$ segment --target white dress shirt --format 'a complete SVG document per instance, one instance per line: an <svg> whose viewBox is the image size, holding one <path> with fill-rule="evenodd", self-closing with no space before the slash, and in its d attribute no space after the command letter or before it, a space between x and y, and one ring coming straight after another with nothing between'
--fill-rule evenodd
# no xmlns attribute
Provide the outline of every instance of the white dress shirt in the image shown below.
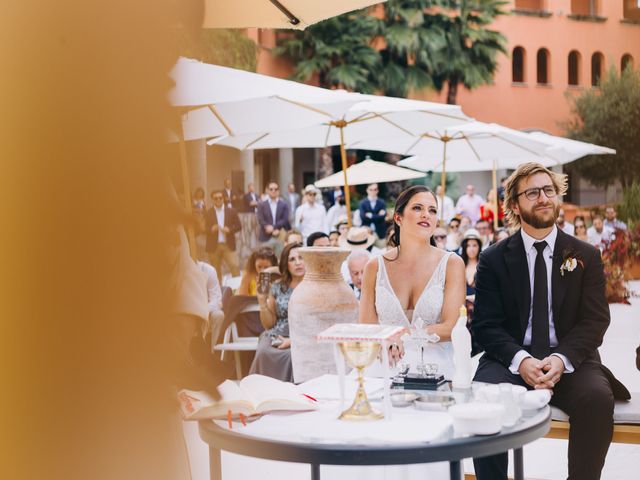
<svg viewBox="0 0 640 480"><path fill-rule="evenodd" d="M529 235L521 228L521 233L527 258L530 285L531 299L527 325L523 344L530 347L532 336L533 300L534 292L535 263L537 256L537 251L533 244L537 242L546 241L547 245L543 251L547 275L548 301L549 335L550 347L557 347L558 341L555 331L552 304L552 281L553 253L558 232L557 228L554 224L552 231L544 238L539 240L534 238ZM520 365L523 360L532 356L524 349L516 353L509 368L512 373L517 374ZM563 361L565 368L565 373L572 373L574 369L569 360L563 354L552 353Z"/></svg>
<svg viewBox="0 0 640 480"><path fill-rule="evenodd" d="M224 207L223 207L219 209L215 207L214 207L216 214L218 226L218 242L221 243L225 243L226 239L224 232L223 232L225 217Z"/></svg>
<svg viewBox="0 0 640 480"><path fill-rule="evenodd" d="M295 227L302 233L304 241L311 234L315 232L321 232L328 233L326 223L327 217L325 208L322 204L305 202L296 209L295 216Z"/></svg>
<svg viewBox="0 0 640 480"><path fill-rule="evenodd" d="M222 298L221 289L215 268L206 262L197 261L197 266L207 277L208 308L210 313L218 312L222 312Z"/></svg>
<svg viewBox="0 0 640 480"><path fill-rule="evenodd" d="M448 224L451 219L455 216L455 208L453 200L448 196L444 195L444 214L442 208L442 203L441 196L437 195L438 215L438 219L444 218L442 219Z"/></svg>
<svg viewBox="0 0 640 480"><path fill-rule="evenodd" d="M574 225L566 221L565 221L562 227L561 228L558 224L557 226L565 233L569 235L574 236L575 234L575 230Z"/></svg>
<svg viewBox="0 0 640 480"><path fill-rule="evenodd" d="M611 240L614 231L604 225L601 232L599 232L592 226L587 229L588 244L589 243L601 249L601 242L603 241L607 242Z"/></svg>
<svg viewBox="0 0 640 480"><path fill-rule="evenodd" d="M272 216L272 225L275 225L276 221L276 215L278 199L274 200L273 201L270 197L268 200Z"/></svg>

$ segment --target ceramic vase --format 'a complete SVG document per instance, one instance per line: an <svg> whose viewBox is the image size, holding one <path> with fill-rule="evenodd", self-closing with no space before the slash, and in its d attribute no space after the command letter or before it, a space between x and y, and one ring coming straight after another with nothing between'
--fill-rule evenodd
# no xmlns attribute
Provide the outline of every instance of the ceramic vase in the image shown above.
<svg viewBox="0 0 640 480"><path fill-rule="evenodd" d="M295 289L291 297L288 310L294 383L300 383L327 373L337 374L332 344L318 344L316 338L319 333L337 323L358 323L358 302L353 291L344 280L341 273L341 267L351 250L332 247L304 247L299 249L305 264L306 271L304 279Z"/></svg>

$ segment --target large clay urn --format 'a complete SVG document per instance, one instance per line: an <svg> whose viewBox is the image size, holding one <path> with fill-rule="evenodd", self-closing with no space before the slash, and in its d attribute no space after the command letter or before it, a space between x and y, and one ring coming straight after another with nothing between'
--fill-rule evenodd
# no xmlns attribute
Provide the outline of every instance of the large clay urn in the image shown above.
<svg viewBox="0 0 640 480"><path fill-rule="evenodd" d="M319 344L316 340L317 334L337 323L358 323L358 302L353 291L344 280L341 273L341 265L351 252L347 249L332 247L304 247L299 249L305 264L306 272L303 280L295 289L290 299L288 312L291 343L291 353L294 382L299 383L327 373L337 373L332 344Z"/></svg>

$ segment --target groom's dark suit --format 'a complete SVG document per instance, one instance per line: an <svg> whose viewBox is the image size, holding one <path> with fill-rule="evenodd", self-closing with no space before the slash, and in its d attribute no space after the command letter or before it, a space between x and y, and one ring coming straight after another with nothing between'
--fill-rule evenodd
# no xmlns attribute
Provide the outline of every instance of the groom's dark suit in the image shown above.
<svg viewBox="0 0 640 480"><path fill-rule="evenodd" d="M569 479L599 479L611 438L614 398L630 399L629 392L600 362L597 349L610 322L609 308L604 294L605 282L602 260L597 249L558 230L553 252L551 279L551 303L552 319L558 344L550 350L565 357L574 369L573 373L564 373L554 388L551 402L569 414L571 424L569 446ZM527 386L522 378L508 370L517 352L530 349L524 343L532 303L529 270L522 234L518 232L482 252L477 269L475 306L472 330L475 340L485 351L474 380L492 383L507 382ZM507 454L474 460L478 480L491 480L506 479ZM575 258L579 265L572 271L565 271L562 275L561 264L568 258Z"/></svg>

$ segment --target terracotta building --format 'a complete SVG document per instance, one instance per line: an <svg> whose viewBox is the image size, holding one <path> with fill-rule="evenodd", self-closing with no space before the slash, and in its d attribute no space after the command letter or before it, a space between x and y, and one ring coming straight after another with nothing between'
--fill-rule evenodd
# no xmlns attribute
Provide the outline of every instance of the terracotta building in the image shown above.
<svg viewBox="0 0 640 480"><path fill-rule="evenodd" d="M566 96L576 95L588 88L596 88L600 79L611 65L619 71L627 65L640 66L640 0L513 0L505 9L512 14L499 18L492 27L505 35L508 41L509 56L500 55L499 68L492 85L484 86L472 91L460 89L457 100L467 114L479 120L499 123L513 128L539 130L558 135L563 135L562 123L568 120L571 106ZM295 150L294 152L260 151L253 154L255 169L249 173L245 168L245 182L247 175L259 185L269 176L295 182L299 187L314 176L315 153ZM275 45L275 32L267 30L249 29L246 34L260 46L258 72L279 77L289 77L292 67L283 59L272 56L270 51ZM572 178L570 201L584 205L614 201L620 198L619 188L612 187L606 192L594 188L578 178ZM477 184L480 194L489 187L489 174L461 175L460 184L472 181ZM444 101L444 93L426 91L413 93L414 98ZM216 147L216 156L231 158L238 154ZM244 155L243 166L250 166L251 160ZM286 168L280 165L281 155L285 160Z"/></svg>

